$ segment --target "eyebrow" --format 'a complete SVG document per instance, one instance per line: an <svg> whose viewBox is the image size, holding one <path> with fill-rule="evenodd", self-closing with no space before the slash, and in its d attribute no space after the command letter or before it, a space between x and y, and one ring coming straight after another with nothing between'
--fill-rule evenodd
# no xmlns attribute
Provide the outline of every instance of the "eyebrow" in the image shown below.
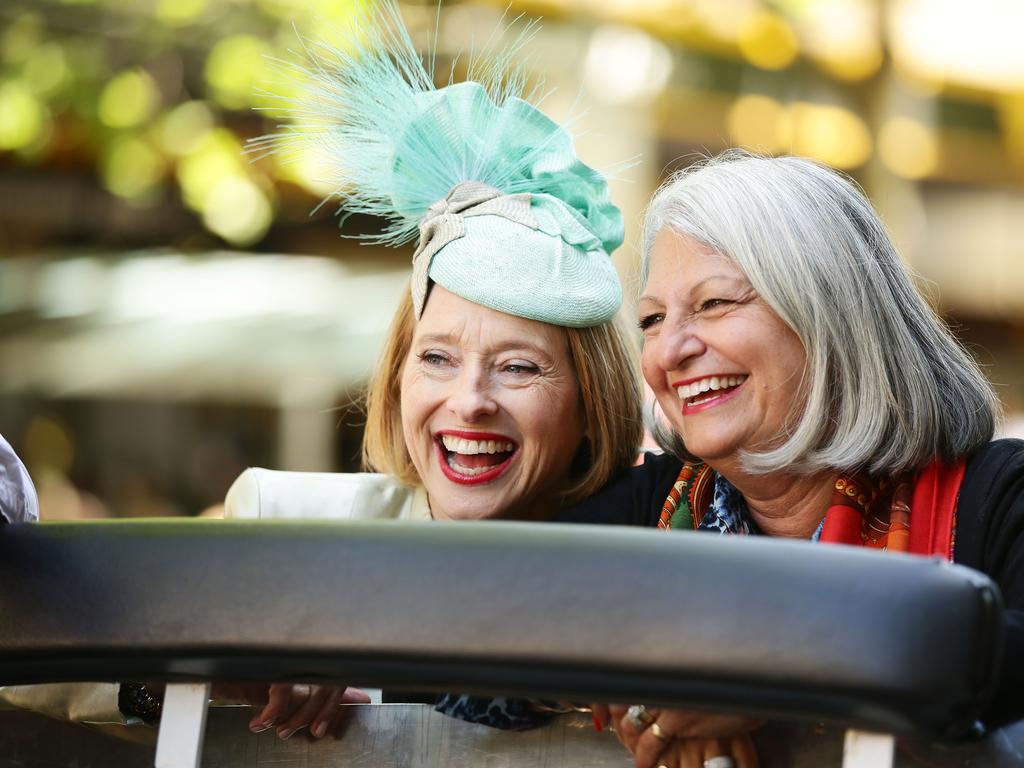
<svg viewBox="0 0 1024 768"><path fill-rule="evenodd" d="M691 297L695 294L708 283L716 280L720 280L730 282L736 285L749 285L749 280L731 275L715 274L706 277L699 281L690 289L689 294ZM639 301L646 301L661 302L664 300L646 293L639 297Z"/></svg>
<svg viewBox="0 0 1024 768"><path fill-rule="evenodd" d="M547 358L551 358L551 352L539 346L524 340L511 340L492 346L488 346L485 350L487 354L498 354L511 350L520 350L530 352ZM439 334L426 334L414 340L417 344L430 343L436 343L457 345L458 341L456 337L450 334Z"/></svg>

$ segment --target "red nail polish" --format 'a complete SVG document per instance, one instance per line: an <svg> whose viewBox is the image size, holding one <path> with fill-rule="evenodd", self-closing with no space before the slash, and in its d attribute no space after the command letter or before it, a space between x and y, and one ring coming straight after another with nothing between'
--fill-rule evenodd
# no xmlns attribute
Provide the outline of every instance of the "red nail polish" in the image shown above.
<svg viewBox="0 0 1024 768"><path fill-rule="evenodd" d="M600 733L603 729L601 722L596 713L592 713L592 718L595 730Z"/></svg>

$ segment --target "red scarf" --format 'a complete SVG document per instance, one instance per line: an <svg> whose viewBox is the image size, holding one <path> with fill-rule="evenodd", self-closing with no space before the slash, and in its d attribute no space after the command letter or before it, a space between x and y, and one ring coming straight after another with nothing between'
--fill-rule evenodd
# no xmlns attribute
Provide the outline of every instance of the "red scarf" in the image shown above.
<svg viewBox="0 0 1024 768"><path fill-rule="evenodd" d="M962 459L948 466L933 460L915 478L908 476L891 481L883 480L873 483L865 478L841 476L836 479L832 502L826 516L820 541L926 555L938 555L951 562L954 557L956 510L966 462Z"/></svg>
<svg viewBox="0 0 1024 768"><path fill-rule="evenodd" d="M865 475L838 475L834 482L833 497L825 516L820 541L930 556L937 555L952 562L955 545L956 508L966 463L962 459L949 465L933 461L915 476L908 475L894 479L873 480ZM714 485L714 473L707 465L685 462L664 504L658 526L663 529L697 529L709 505Z"/></svg>

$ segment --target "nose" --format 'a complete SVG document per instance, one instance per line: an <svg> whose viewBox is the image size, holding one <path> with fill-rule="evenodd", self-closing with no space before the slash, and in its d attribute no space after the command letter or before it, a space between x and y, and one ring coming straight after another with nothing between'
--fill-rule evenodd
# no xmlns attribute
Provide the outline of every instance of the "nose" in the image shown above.
<svg viewBox="0 0 1024 768"><path fill-rule="evenodd" d="M473 423L481 418L495 414L498 409L497 403L494 399L490 381L485 371L466 368L452 382L453 389L448 399L448 410L464 423Z"/></svg>
<svg viewBox="0 0 1024 768"><path fill-rule="evenodd" d="M646 341L644 347L644 358L666 372L679 371L691 360L702 355L706 348L705 344L691 322L673 322L675 323L664 322L658 335Z"/></svg>

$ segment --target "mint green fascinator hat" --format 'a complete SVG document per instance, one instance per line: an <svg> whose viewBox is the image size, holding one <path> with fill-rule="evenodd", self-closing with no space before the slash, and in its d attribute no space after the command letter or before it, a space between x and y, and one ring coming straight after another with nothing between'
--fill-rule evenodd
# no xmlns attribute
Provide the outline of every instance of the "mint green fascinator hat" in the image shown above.
<svg viewBox="0 0 1024 768"><path fill-rule="evenodd" d="M418 241L413 258L412 293L416 318L422 314L430 280L470 301L510 314L567 327L591 327L611 321L622 302L621 286L609 254L623 242L622 214L610 201L605 177L577 159L571 134L522 98L523 75L508 66L523 40L499 55L478 80L437 88L407 35L394 0L382 0L358 16L347 39L337 46L306 42L307 65L286 65L291 74L308 84L303 94L285 105L293 124L253 142L255 151L282 152L313 146L325 162L324 174L334 186L340 213L367 213L389 221L382 233L361 239L393 246Z"/></svg>

